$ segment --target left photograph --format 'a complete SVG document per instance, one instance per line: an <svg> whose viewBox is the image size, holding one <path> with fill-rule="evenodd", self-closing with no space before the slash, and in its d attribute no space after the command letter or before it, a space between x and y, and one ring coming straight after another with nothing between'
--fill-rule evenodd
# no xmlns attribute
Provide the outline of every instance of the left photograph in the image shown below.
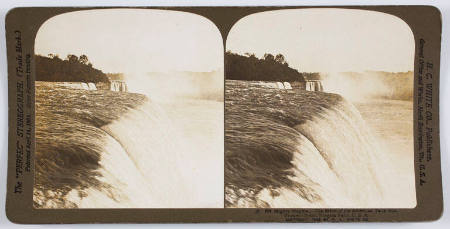
<svg viewBox="0 0 450 229"><path fill-rule="evenodd" d="M224 208L224 77L223 40L217 27L208 19L194 14L167 10L139 9L102 9L70 12L50 18L40 27L35 40L35 128L35 176L33 198L34 208Z"/></svg>

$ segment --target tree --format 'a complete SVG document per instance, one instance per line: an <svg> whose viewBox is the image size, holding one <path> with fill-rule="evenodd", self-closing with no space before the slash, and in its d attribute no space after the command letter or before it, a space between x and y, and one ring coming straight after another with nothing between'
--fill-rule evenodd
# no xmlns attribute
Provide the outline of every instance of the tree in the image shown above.
<svg viewBox="0 0 450 229"><path fill-rule="evenodd" d="M275 58L275 61L279 63L284 64L285 62L285 57L281 54L277 54Z"/></svg>
<svg viewBox="0 0 450 229"><path fill-rule="evenodd" d="M49 55L48 53L48 57L52 59L58 60L62 60L60 59L58 54L54 54L50 53Z"/></svg>
<svg viewBox="0 0 450 229"><path fill-rule="evenodd" d="M266 54L268 53L264 54L264 60L269 61L274 61L275 59L273 55L271 54Z"/></svg>
<svg viewBox="0 0 450 229"><path fill-rule="evenodd" d="M259 59L251 55L241 55L232 53L228 51L225 56L225 75L226 79L238 80L261 81L278 81L297 82L299 81L304 82L305 80L302 74L297 71L296 69L289 67L288 63L284 60L284 56L280 54L276 56L277 61L275 61L275 57L271 54L265 54L263 59Z"/></svg>
<svg viewBox="0 0 450 229"><path fill-rule="evenodd" d="M35 55L36 67L36 80L40 81L61 82L95 82L93 83L102 82L109 82L108 78L105 73L98 69L93 68L91 63L86 64L82 64L79 60L85 62L87 58L79 58L74 55L68 55L67 59L63 60L59 59L56 55L52 54L47 57L43 56Z"/></svg>
<svg viewBox="0 0 450 229"><path fill-rule="evenodd" d="M256 54L247 52L243 54L246 56L249 57L255 57L255 55Z"/></svg>
<svg viewBox="0 0 450 229"><path fill-rule="evenodd" d="M67 60L71 63L75 63L78 62L78 58L77 56L72 54L68 54L67 56Z"/></svg>
<svg viewBox="0 0 450 229"><path fill-rule="evenodd" d="M79 58L79 62L83 64L88 64L89 61L87 56L83 54L83 56L82 54Z"/></svg>

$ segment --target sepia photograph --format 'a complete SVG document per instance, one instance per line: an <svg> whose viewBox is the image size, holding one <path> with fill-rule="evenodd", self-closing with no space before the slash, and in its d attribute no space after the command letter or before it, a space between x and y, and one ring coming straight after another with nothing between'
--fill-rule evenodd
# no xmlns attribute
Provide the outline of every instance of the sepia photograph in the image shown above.
<svg viewBox="0 0 450 229"><path fill-rule="evenodd" d="M325 5L310 6L293 2L284 5L262 4L213 4L206 6L176 3L147 5L95 6L19 6L5 10L4 30L5 112L4 165L4 221L10 224L97 224L126 223L149 224L212 223L349 223L390 222L405 223L438 221L445 217L446 179L445 127L445 74L448 61L444 61L446 43L442 5Z"/></svg>
<svg viewBox="0 0 450 229"><path fill-rule="evenodd" d="M145 9L97 9L76 11L55 16L47 20L39 29L35 41L36 80L35 85L36 135L35 170L33 201L34 208L224 208L224 56L223 38L216 26L209 20L196 14L167 10Z"/></svg>
<svg viewBox="0 0 450 229"><path fill-rule="evenodd" d="M395 16L375 11L327 8L323 9L296 9L276 10L252 14L241 19L232 27L226 39L225 70L225 207L230 208L415 208L416 202L414 163L413 115L414 62L415 44L412 30L403 20Z"/></svg>

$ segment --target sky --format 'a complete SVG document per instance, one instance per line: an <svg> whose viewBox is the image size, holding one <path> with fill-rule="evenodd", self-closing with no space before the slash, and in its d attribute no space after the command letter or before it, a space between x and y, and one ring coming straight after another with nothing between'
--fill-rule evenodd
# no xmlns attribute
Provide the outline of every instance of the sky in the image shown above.
<svg viewBox="0 0 450 229"><path fill-rule="evenodd" d="M282 10L259 13L248 16L238 21L232 28L227 38L226 49L239 54L253 53L258 57L263 57L264 53L283 54L290 66L297 69L301 72L342 72L351 71L360 72L368 70L396 72L412 71L414 62L414 39L411 29L403 20L391 15L373 11L340 9L294 9L290 10Z"/></svg>
<svg viewBox="0 0 450 229"><path fill-rule="evenodd" d="M103 10L94 10L80 11L62 14L51 18L44 23L39 30L35 42L35 53L46 56L50 53L57 54L63 59L69 54L79 55L86 54L94 67L106 72L138 73L151 72L185 71L208 72L223 68L223 42L219 31L213 23L204 17L188 13L163 10L139 9L105 9Z"/></svg>

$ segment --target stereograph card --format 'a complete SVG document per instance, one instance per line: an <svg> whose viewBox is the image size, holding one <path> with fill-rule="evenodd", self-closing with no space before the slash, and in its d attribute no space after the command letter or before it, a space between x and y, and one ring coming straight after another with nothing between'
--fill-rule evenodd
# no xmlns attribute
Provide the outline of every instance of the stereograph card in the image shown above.
<svg viewBox="0 0 450 229"><path fill-rule="evenodd" d="M291 7L79 7L15 8L6 17L9 99L9 150L6 211L9 219L17 223L135 223L200 222L335 222L426 221L439 219L443 209L439 139L439 77L441 30L440 10L430 6L297 6Z"/></svg>

